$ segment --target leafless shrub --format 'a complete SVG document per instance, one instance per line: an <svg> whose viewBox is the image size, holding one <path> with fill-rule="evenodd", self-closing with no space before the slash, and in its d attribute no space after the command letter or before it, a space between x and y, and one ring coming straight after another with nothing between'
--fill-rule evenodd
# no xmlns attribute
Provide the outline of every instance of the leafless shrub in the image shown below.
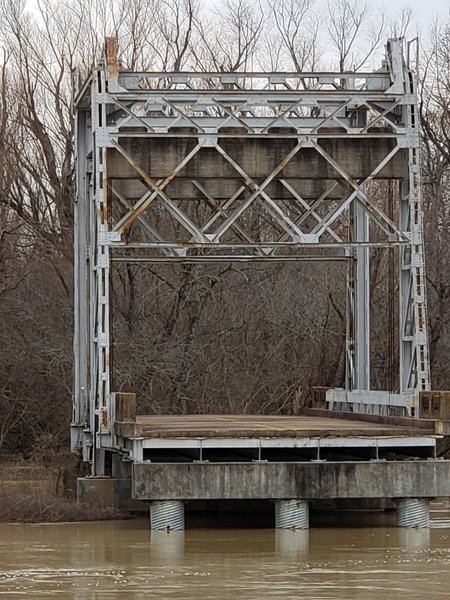
<svg viewBox="0 0 450 600"><path fill-rule="evenodd" d="M23 523L84 521L105 520L123 518L123 514L116 510L112 509L100 508L85 504L47 493L17 494L0 491L0 522L19 522Z"/></svg>

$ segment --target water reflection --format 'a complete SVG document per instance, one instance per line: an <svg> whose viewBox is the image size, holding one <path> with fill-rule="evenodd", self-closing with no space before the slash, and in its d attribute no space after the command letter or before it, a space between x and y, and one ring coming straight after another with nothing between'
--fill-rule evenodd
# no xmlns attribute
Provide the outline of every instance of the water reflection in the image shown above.
<svg viewBox="0 0 450 600"><path fill-rule="evenodd" d="M409 552L418 552L430 549L430 541L431 533L430 529L414 528L398 528L397 531L399 546Z"/></svg>
<svg viewBox="0 0 450 600"><path fill-rule="evenodd" d="M282 559L294 560L299 559L303 559L308 556L309 546L309 530L275 530L275 547L277 556Z"/></svg>
<svg viewBox="0 0 450 600"><path fill-rule="evenodd" d="M184 557L185 541L185 531L174 531L170 532L162 531L150 531L150 555L151 561L157 564L174 565L181 564Z"/></svg>
<svg viewBox="0 0 450 600"><path fill-rule="evenodd" d="M293 600L302 597L312 600L347 600L351 598L369 600L426 599L447 599L450 586L450 530L433 530L390 528L313 528L308 531L276 531L272 529L206 529L181 532L150 532L147 520L132 522L43 525L0 525L0 598L26 598L32 600L134 600L143 598L193 600L251 600L271 598Z"/></svg>

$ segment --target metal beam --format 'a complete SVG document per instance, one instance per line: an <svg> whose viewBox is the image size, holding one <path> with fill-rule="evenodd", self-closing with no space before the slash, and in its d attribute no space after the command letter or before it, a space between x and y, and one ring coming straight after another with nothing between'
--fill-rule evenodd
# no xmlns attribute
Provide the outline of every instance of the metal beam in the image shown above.
<svg viewBox="0 0 450 600"><path fill-rule="evenodd" d="M146 264L172 261L178 263L344 261L347 265L346 389L370 389L370 250L376 248L398 248L400 267L400 391L423 390L430 388L422 214L420 194L418 120L414 73L403 57L399 40L388 41L387 62L380 71L364 73L202 73L130 72L121 70L117 61L117 43L109 39L103 63L96 68L77 96L77 199L75 211L75 339L73 449L82 447L84 459L92 462L94 475L104 474L105 451L115 448L111 394L110 268L117 263ZM397 224L367 185L377 179L401 178L400 216ZM155 226L155 214L166 216L168 227Z"/></svg>

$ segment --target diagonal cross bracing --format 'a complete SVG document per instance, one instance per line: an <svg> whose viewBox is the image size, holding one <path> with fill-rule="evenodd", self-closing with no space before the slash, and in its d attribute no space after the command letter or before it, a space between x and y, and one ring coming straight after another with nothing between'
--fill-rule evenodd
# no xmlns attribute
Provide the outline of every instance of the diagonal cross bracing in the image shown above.
<svg viewBox="0 0 450 600"><path fill-rule="evenodd" d="M137 219L142 227L151 235L153 239L164 244L164 238L157 232L155 228L151 225L141 216ZM133 207L127 199L125 198L111 185L110 188L114 195L119 201L128 211L132 211ZM162 252L168 256L175 253L162 246Z"/></svg>
<svg viewBox="0 0 450 600"><path fill-rule="evenodd" d="M363 199L364 203L360 203L364 210L371 216L375 218L380 226L386 233L393 232L401 239L406 242L407 240L402 232L390 218L373 203L369 199L362 185L366 184L373 180L376 176L389 162L397 153L400 148L397 144L390 152L361 183L356 183L337 161L332 158L317 142L311 142L316 149L325 159L342 177L348 185L354 192L347 198L346 203L348 206L348 199L359 198L359 200ZM325 220L318 232L320 236L323 232L324 223L330 223ZM339 207L337 211L339 215L342 211ZM334 221L337 214L333 214Z"/></svg>
<svg viewBox="0 0 450 600"><path fill-rule="evenodd" d="M299 195L287 181L282 180L280 181L304 209L306 209L304 213L295 221L297 226L299 226L307 220L311 215L319 223L323 222L320 216L316 211L316 210L328 196L339 184L336 182L310 205ZM334 231L330 227L326 227L325 231L328 233L339 243L343 242L342 238Z"/></svg>
<svg viewBox="0 0 450 600"><path fill-rule="evenodd" d="M399 391L430 388L422 214L417 103L415 97L415 75L398 40L389 40L387 60L379 71L364 73L192 73L130 72L121 69L110 48L105 62L98 66L77 95L77 174L75 290L75 330L74 439L93 466L93 475L104 475L102 455L118 443L113 434L114 409L111 391L110 271L116 263L173 263L343 261L347 264L346 297L346 385L348 389L360 382L370 389L370 249L395 248L399 256ZM392 217L371 190L377 179L395 179L401 192ZM393 53L399 58L394 65L389 58ZM373 236L376 227L383 237Z"/></svg>
<svg viewBox="0 0 450 600"><path fill-rule="evenodd" d="M215 233L214 240L219 240L222 236L229 228L243 213L259 195L264 195L266 201L268 197L263 192L271 182L285 167L291 159L295 156L302 146L300 141L265 179L261 185L257 185L237 163L218 145L217 149L224 157L236 170L244 179L245 183L252 189L254 189L253 193L228 217ZM284 217L284 227L287 225L292 226L294 230L301 234L300 230L297 228L293 222ZM274 207L272 202L269 203Z"/></svg>
<svg viewBox="0 0 450 600"><path fill-rule="evenodd" d="M164 189L189 162L197 153L201 147L199 144L188 154L166 178L161 181L155 182L133 159L119 143L113 141L112 146L120 153L142 178L145 182L152 190L143 196L136 204L114 227L114 231L122 233L132 225L135 221L148 207Z"/></svg>
<svg viewBox="0 0 450 600"><path fill-rule="evenodd" d="M234 201L244 191L245 187L241 186L230 199L226 200L222 205L214 198L208 192L199 182L194 180L193 183L205 197L208 201L210 205L215 211L208 221L202 226L201 230L206 234L210 226L214 223L217 218L224 217L226 218L228 214L227 209ZM239 239L252 245L255 244L254 240L248 235L244 229L235 223L231 227L236 233ZM260 250L256 248L255 253L262 255Z"/></svg>

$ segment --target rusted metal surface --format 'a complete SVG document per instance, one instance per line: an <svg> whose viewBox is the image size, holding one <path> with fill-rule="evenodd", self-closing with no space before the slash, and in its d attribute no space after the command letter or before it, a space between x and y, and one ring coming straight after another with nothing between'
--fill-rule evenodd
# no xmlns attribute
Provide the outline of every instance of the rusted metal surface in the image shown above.
<svg viewBox="0 0 450 600"><path fill-rule="evenodd" d="M118 41L116 37L105 37L105 56L107 69L109 77L113 78L117 78L119 72L118 57Z"/></svg>

